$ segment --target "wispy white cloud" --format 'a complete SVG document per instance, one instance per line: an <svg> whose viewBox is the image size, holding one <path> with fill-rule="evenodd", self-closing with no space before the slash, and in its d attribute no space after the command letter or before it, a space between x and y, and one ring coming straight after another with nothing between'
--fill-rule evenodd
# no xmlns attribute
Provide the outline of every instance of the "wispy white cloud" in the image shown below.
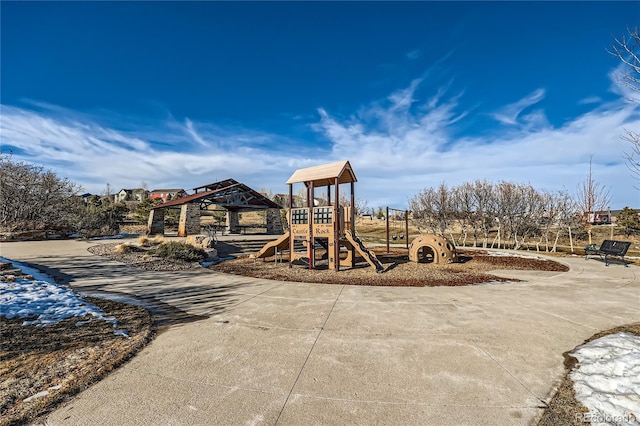
<svg viewBox="0 0 640 426"><path fill-rule="evenodd" d="M152 187L191 187L231 177L258 189L267 188L277 192L286 192L285 181L295 169L343 159L351 160L359 181L355 196L368 200L371 205L404 207L408 199L425 187L444 182L454 185L475 179L504 180L530 183L538 188L575 190L586 174L590 154L594 154L594 174L599 181L612 188L612 207L640 206L640 197L624 163L623 154L627 147L620 137L626 128L640 128L640 106L623 100L595 104L591 110L557 127L550 125L538 103L544 98L544 89L537 90L522 99L499 110L503 125L481 136L457 137L459 127L472 112L460 107L461 93L453 93L446 85L422 97L424 79L416 79L407 86L392 93L383 100L366 105L347 117L339 117L322 108L318 108L319 120L310 127L327 143L319 147L259 130L187 119L180 121L170 118L153 126L111 123L107 127L100 119L50 107L26 108L4 105L0 117L2 149L13 148L17 159L41 164L83 185L90 192L100 193L107 182L116 187L130 187L144 181Z"/></svg>
<svg viewBox="0 0 640 426"><path fill-rule="evenodd" d="M210 146L195 129L192 121L187 118L186 120L185 118L185 125L187 133L192 137L194 141L203 147L208 147Z"/></svg>
<svg viewBox="0 0 640 426"><path fill-rule="evenodd" d="M640 205L640 195L633 187L622 157L625 148L618 137L631 125L640 126L640 119L637 106L623 102L615 102L600 106L556 128L550 125L542 109L536 109L523 115L522 111L536 104L544 98L544 90L538 90L518 101L501 109L502 122L511 125L503 129L497 129L487 135L459 138L452 136L457 123L468 111L460 111L456 97L447 97L441 93L439 102L426 102L410 112L396 108L395 98L410 99L406 94L416 92L413 84L408 88L400 91L398 96L389 98L390 102L386 109L377 104L370 107L375 113L376 121L362 119L366 114L341 120L322 110L318 130L332 141L332 158L351 158L356 172L377 187L372 198L398 202L404 201L425 187L444 182L456 184L476 179L505 180L530 183L538 187L552 190L565 188L573 194L578 183L584 180L590 154L595 153L594 173L603 184L611 187L614 205Z"/></svg>
<svg viewBox="0 0 640 426"><path fill-rule="evenodd" d="M637 76L632 73L626 65L621 63L609 73L609 78L611 82L610 89L612 92L620 96L628 102L640 103L640 87L637 81Z"/></svg>
<svg viewBox="0 0 640 426"><path fill-rule="evenodd" d="M592 96L580 100L578 103L579 105L583 105L596 104L602 102L602 100L600 97L596 96Z"/></svg>
<svg viewBox="0 0 640 426"><path fill-rule="evenodd" d="M420 49L419 48L417 49L412 50L406 54L406 57L411 60L415 60L420 58L422 55L422 53Z"/></svg>
<svg viewBox="0 0 640 426"><path fill-rule="evenodd" d="M225 145L234 146L232 150L215 146L205 141L218 139L213 133L195 131L195 124L190 120L186 120L184 125L166 123L148 135L142 130L127 132L103 127L93 122L50 116L45 112L29 110L4 105L0 119L3 152L14 150L14 158L40 164L83 185L89 192L100 193L108 182L115 187L129 187L144 181L151 186L182 186L188 189L212 181L241 175L245 177L260 176L256 180L261 183L263 177L273 175L279 164L285 161L276 150L256 149L251 145L254 141L274 139L273 135L263 134L259 137L255 132L237 132L235 136L225 135L219 138ZM263 184L278 182L267 178ZM286 180L284 171L280 177L282 181Z"/></svg>
<svg viewBox="0 0 640 426"><path fill-rule="evenodd" d="M529 115L522 115L524 110L540 102L545 96L545 89L538 89L514 103L507 105L491 115L496 120L503 124L510 125L516 125L529 124L533 122L539 124L543 121L541 115L541 111L534 112L534 117L530 117Z"/></svg>

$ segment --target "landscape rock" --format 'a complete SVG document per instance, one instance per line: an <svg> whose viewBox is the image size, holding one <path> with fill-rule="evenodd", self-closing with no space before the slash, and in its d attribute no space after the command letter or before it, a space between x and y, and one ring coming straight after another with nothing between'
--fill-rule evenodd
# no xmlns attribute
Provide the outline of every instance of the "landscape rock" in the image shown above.
<svg viewBox="0 0 640 426"><path fill-rule="evenodd" d="M208 249L213 247L215 241L211 237L204 235L198 234L200 235L191 235L186 237L186 243L202 249Z"/></svg>

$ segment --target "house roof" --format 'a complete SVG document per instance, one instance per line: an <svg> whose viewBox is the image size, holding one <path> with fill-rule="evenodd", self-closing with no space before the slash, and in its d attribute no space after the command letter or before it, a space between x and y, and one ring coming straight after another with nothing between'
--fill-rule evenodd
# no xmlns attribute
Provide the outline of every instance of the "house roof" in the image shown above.
<svg viewBox="0 0 640 426"><path fill-rule="evenodd" d="M313 183L314 186L326 186L335 184L336 177L339 184L357 182L357 179L349 161L340 161L338 162L330 163L297 170L293 173L286 183L291 184L303 182L307 186Z"/></svg>
<svg viewBox="0 0 640 426"><path fill-rule="evenodd" d="M122 192L123 191L130 193L135 192L142 192L147 191L143 188L134 188L130 189L122 188L118 193Z"/></svg>
<svg viewBox="0 0 640 426"><path fill-rule="evenodd" d="M194 192L200 192L200 190L209 191L217 190L218 189L232 185L237 184L239 183L235 180L230 178L224 180L204 185L194 188L193 189Z"/></svg>
<svg viewBox="0 0 640 426"><path fill-rule="evenodd" d="M267 209L272 208L280 209L281 207L276 203L244 184L231 179L222 181L202 186L194 189L210 188L210 190L204 191L166 202L157 206L152 207L152 209L157 209L180 206L184 204L195 203L199 203L202 208L212 205L217 205L231 211L250 211Z"/></svg>
<svg viewBox="0 0 640 426"><path fill-rule="evenodd" d="M183 189L155 189L150 192L152 193L161 193L182 192L187 192Z"/></svg>

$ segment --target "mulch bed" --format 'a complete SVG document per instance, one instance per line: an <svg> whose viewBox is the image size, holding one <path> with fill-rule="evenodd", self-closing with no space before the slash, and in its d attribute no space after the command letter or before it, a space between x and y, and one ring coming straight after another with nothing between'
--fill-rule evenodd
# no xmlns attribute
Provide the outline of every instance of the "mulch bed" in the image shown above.
<svg viewBox="0 0 640 426"><path fill-rule="evenodd" d="M289 268L287 256L275 262L274 258L260 259L253 259L248 256L242 256L213 265L209 269L225 273L267 279L298 282L379 286L460 286L494 282L518 281L517 279L501 277L491 274L490 271L499 269L553 271L563 272L568 270L567 266L557 262L526 254L522 255L491 255L485 250L458 250L458 262L448 264L416 263L408 261L407 249L392 248L388 254L384 248L375 248L374 252L385 268L385 272L378 274L360 257L356 257L356 266L352 268L342 267L339 273L329 270L325 251L316 250L316 269L309 270L305 261L296 261L293 268ZM198 263L194 263L151 256L145 250L117 253L116 248L122 243L106 243L88 248L91 253L99 255L146 270L163 271L174 271L187 270L201 267Z"/></svg>
<svg viewBox="0 0 640 426"><path fill-rule="evenodd" d="M387 270L383 273L377 274L362 258L356 258L357 266L353 268L341 268L339 273L329 270L326 260L322 260L325 254L320 251L316 252L316 269L310 271L304 262L295 262L290 269L287 257L276 263L273 258L264 259L255 259L244 257L226 261L210 267L210 269L225 273L276 280L317 283L380 286L461 286L492 282L519 281L511 278L499 277L490 273L491 270L502 269L553 271L563 272L568 270L567 266L550 260L517 256L493 256L483 250L458 250L459 262L442 265L430 263L417 263L408 261L407 250L394 249L389 254L379 249L375 254Z"/></svg>

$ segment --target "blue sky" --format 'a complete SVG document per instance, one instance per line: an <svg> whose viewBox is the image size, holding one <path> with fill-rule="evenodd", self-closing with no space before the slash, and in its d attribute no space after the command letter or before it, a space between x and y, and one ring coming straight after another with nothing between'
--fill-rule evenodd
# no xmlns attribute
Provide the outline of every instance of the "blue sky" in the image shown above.
<svg viewBox="0 0 640 426"><path fill-rule="evenodd" d="M631 148L621 138L625 129L640 129L640 105L627 100L632 94L615 80L620 63L605 50L630 27L640 25L640 3L634 2L137 2L0 2L1 29L0 126L3 153L12 150L14 158L42 165L82 185L87 192L102 193L108 183L117 190L147 184L150 189L163 187L190 188L231 177L255 188L287 193L285 182L296 168L349 159L357 176L356 195L373 207L389 205L399 208L423 188L445 182L452 186L477 179L526 183L548 191L565 190L573 194L586 175L591 153L595 180L611 188L611 208L640 207L640 194L622 156Z"/></svg>

